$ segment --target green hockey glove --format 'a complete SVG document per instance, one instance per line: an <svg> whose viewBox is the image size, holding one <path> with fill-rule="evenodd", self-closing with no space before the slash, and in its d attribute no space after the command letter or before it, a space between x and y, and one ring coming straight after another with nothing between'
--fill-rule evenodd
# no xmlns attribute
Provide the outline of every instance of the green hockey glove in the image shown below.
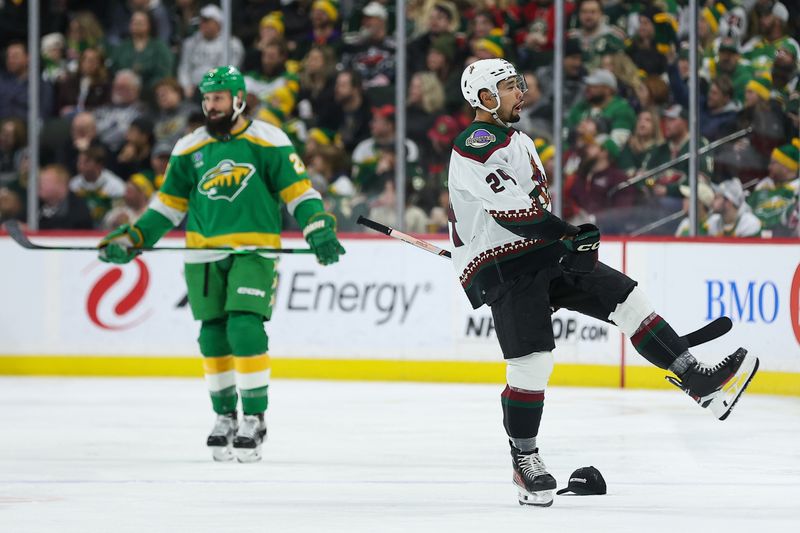
<svg viewBox="0 0 800 533"><path fill-rule="evenodd" d="M114 230L104 237L99 244L99 259L104 262L120 264L124 264L129 262L142 252L137 248L141 248L144 240L141 230L134 225L125 224Z"/></svg>
<svg viewBox="0 0 800 533"><path fill-rule="evenodd" d="M316 256L319 263L323 265L329 265L339 261L339 256L345 254L345 250L338 240L335 233L336 225L336 220L334 216L328 213L323 212L311 216L303 231L303 235Z"/></svg>
<svg viewBox="0 0 800 533"><path fill-rule="evenodd" d="M591 224L583 224L578 227L579 233L570 239L565 239L563 242L568 251L566 255L562 257L561 264L564 270L572 273L585 274L593 271L598 260L598 251L600 244L600 232L598 228Z"/></svg>

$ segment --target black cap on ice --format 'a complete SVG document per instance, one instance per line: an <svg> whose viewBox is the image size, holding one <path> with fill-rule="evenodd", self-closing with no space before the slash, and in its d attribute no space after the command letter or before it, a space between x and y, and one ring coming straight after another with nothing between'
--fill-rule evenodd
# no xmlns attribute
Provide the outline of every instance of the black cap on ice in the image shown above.
<svg viewBox="0 0 800 533"><path fill-rule="evenodd" d="M568 492L572 492L578 495L599 495L606 494L607 490L606 483L600 472L593 466L582 467L575 470L570 477L567 488L556 491L558 495Z"/></svg>

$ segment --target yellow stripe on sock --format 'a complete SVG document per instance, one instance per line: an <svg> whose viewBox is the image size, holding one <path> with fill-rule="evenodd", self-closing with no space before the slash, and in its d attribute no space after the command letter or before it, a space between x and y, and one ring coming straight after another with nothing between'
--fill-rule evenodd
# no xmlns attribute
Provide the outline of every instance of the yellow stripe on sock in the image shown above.
<svg viewBox="0 0 800 533"><path fill-rule="evenodd" d="M262 372L270 368L270 357L266 354L261 355L251 356L236 356L234 359L235 368L237 372L245 374L248 373Z"/></svg>
<svg viewBox="0 0 800 533"><path fill-rule="evenodd" d="M203 367L205 375L212 374L217 374L234 370L234 357L230 355L226 356L220 357L203 357Z"/></svg>

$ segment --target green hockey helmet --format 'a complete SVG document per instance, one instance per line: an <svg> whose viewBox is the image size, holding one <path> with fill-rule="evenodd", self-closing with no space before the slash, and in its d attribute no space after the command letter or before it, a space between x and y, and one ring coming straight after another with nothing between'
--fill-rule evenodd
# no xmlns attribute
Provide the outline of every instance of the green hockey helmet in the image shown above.
<svg viewBox="0 0 800 533"><path fill-rule="evenodd" d="M199 85L199 90L201 94L218 91L229 91L233 100L233 121L244 111L246 98L246 86L244 78L240 71L232 65L215 67L208 71L203 77ZM241 91L241 99L239 96L239 91ZM205 114L205 106L203 108Z"/></svg>

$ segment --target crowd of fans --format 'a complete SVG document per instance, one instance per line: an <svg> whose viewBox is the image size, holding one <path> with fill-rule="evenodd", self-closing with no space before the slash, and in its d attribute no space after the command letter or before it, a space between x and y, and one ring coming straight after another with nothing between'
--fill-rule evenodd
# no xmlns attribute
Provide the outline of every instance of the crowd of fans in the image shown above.
<svg viewBox="0 0 800 533"><path fill-rule="evenodd" d="M690 225L677 214L688 208L687 161L642 180L631 179L688 152L689 58L687 1L565 1L564 132L553 132L554 0L408 0L408 87L395 84L395 4L387 0L234 0L230 43L222 38L223 13L217 4L200 0L61 0L44 3L41 21L40 107L41 111L40 228L105 229L136 219L162 182L172 146L179 137L204 124L197 84L208 69L223 64L227 45L231 62L246 74L248 115L282 127L302 155L312 181L345 231L358 230L353 221L361 214L392 225L395 221L395 117L400 110L407 116L405 228L416 233L447 231L447 169L452 142L474 116L458 88L462 68L478 58L507 58L524 74L528 85L522 117L515 127L534 137L541 159L552 176L554 142L564 146L564 216L574 223L593 221L606 233L627 234L648 226L650 233L688 235ZM799 90L798 0L710 0L698 3L700 145L710 147L699 159L699 234L727 236L798 236ZM29 57L25 2L4 2L0 8L0 46L4 52L4 68L0 74L0 221L26 218ZM394 109L397 89L407 91L407 109Z"/></svg>

